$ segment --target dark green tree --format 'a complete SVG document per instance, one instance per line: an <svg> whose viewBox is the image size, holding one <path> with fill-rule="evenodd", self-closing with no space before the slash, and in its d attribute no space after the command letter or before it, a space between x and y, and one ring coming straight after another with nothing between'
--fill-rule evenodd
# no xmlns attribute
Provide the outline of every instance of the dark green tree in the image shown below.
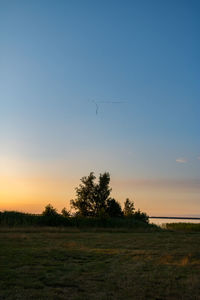
<svg viewBox="0 0 200 300"><path fill-rule="evenodd" d="M127 198L124 203L124 207L123 212L125 217L132 217L134 214L134 210L135 210L134 206L134 202L132 202L128 199L130 198Z"/></svg>
<svg viewBox="0 0 200 300"><path fill-rule="evenodd" d="M108 199L107 203L106 212L107 213L109 217L121 217L123 216L123 212L122 211L121 206L116 200L112 198L113 199Z"/></svg>

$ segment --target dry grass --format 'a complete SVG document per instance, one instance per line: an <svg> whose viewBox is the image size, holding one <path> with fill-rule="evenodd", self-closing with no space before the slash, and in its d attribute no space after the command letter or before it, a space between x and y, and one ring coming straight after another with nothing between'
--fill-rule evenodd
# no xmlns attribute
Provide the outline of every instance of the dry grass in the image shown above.
<svg viewBox="0 0 200 300"><path fill-rule="evenodd" d="M88 231L82 232L77 229L40 228L18 229L7 229L0 229L0 299L100 299L181 299L200 299L200 256L199 252L200 238L200 233L152 232L148 233L118 232L101 231L97 232Z"/></svg>

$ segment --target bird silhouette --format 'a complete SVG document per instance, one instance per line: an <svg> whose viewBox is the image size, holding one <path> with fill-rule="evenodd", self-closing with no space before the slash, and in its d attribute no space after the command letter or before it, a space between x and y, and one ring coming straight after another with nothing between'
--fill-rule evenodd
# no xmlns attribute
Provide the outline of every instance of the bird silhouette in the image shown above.
<svg viewBox="0 0 200 300"><path fill-rule="evenodd" d="M125 103L125 101L97 101L93 99L92 98L92 102L95 104L96 108L96 115L98 115L99 109L99 105L97 104L118 104Z"/></svg>
<svg viewBox="0 0 200 300"><path fill-rule="evenodd" d="M98 113L99 107L97 103L95 103L96 107L96 116Z"/></svg>

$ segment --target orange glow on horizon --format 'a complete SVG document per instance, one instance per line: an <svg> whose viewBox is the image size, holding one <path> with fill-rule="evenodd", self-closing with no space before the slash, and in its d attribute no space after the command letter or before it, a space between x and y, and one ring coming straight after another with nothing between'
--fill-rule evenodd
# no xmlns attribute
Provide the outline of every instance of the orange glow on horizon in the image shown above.
<svg viewBox="0 0 200 300"><path fill-rule="evenodd" d="M181 189L181 183L173 183L161 181L141 180L137 179L132 181L127 180L112 180L111 177L112 196L122 204L127 197L135 202L136 209L139 208L151 215L191 214L195 214L197 211L197 200L199 193L198 184L192 183L188 183L188 190L186 187ZM80 180L72 180L65 178L35 177L29 178L13 176L12 177L6 176L5 177L1 176L0 181L1 186L0 193L0 210L14 210L35 213L41 213L46 205L50 203L60 211L63 207L70 208L70 200L75 197L75 192L74 188L79 185ZM188 197L190 197L190 203L188 203Z"/></svg>
<svg viewBox="0 0 200 300"><path fill-rule="evenodd" d="M59 179L31 178L0 178L1 185L0 196L1 201L0 204L0 210L16 210L25 212L40 213L48 203L50 203L60 210L64 207L68 207L69 201L73 196L73 184L68 181L70 180Z"/></svg>

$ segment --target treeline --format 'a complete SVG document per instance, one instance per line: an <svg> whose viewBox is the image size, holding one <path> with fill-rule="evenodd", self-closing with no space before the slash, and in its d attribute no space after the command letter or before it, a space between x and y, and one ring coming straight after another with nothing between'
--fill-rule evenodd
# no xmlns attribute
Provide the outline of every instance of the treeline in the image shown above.
<svg viewBox="0 0 200 300"><path fill-rule="evenodd" d="M60 214L54 215L38 215L18 212L12 211L5 211L0 213L0 226L8 227L15 227L22 226L20 227L33 226L55 226L85 228L89 227L94 228L98 228L96 227L102 228L140 228L148 230L155 227L154 225L143 222L134 218L114 218L108 217L104 218L98 217L87 217L87 218L79 216L75 216L65 217Z"/></svg>
<svg viewBox="0 0 200 300"><path fill-rule="evenodd" d="M99 174L98 183L92 171L89 176L81 178L81 184L76 189L76 198L71 201L71 210L69 211L65 208L62 209L61 213L58 213L57 209L50 204L47 205L41 215L30 214L11 211L0 212L0 224L7 226L24 226L28 225L35 226L35 225L42 226L69 226L82 227L86 226L101 227L126 227L149 226L149 218L146 213L140 211L135 209L134 203L127 198L124 203L123 208L121 207L120 203L110 196L112 190L109 185L110 183L110 173Z"/></svg>

